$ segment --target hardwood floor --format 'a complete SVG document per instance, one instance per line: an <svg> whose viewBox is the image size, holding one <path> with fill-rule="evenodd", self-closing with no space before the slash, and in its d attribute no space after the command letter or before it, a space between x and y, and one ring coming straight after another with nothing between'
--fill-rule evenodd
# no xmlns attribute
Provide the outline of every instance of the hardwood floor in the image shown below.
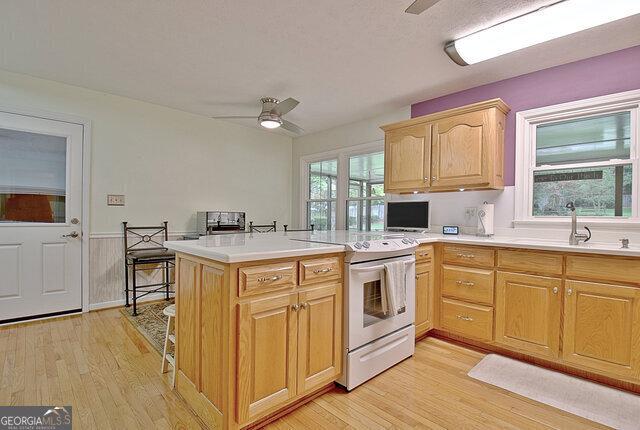
<svg viewBox="0 0 640 430"><path fill-rule="evenodd" d="M160 375L160 356L115 308L82 315L0 328L0 405L73 405L74 428L120 429L125 428L168 428L191 429L204 427L202 423L170 388L170 374ZM469 378L465 374L482 358L484 354L432 338L428 338L418 343L415 357L407 360L349 393L337 388L269 425L268 429L405 429L414 428L447 429L455 428L476 429L502 428L507 429L601 429L605 427Z"/></svg>

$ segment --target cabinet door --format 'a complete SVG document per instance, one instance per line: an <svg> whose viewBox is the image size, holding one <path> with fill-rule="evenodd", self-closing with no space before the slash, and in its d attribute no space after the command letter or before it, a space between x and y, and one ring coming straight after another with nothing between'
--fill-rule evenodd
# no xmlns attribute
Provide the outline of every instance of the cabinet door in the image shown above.
<svg viewBox="0 0 640 430"><path fill-rule="evenodd" d="M562 283L561 279L502 272L497 272L496 304L495 308L496 322L495 342L517 350L550 357L558 357L559 353L561 295L560 291Z"/></svg>
<svg viewBox="0 0 640 430"><path fill-rule="evenodd" d="M334 380L341 373L342 351L342 315L341 284L331 284L305 290L299 293L300 308L298 318L298 394L311 391Z"/></svg>
<svg viewBox="0 0 640 430"><path fill-rule="evenodd" d="M489 137L489 111L477 111L442 119L434 123L432 127L432 158L432 173L431 184L433 188L455 189L467 186L485 186L489 184L489 180L491 157Z"/></svg>
<svg viewBox="0 0 640 430"><path fill-rule="evenodd" d="M418 272L415 277L416 281L415 289L416 293L415 315L416 337L421 336L433 328L434 290L434 273L431 265L417 265L416 272Z"/></svg>
<svg viewBox="0 0 640 430"><path fill-rule="evenodd" d="M385 136L385 192L400 192L425 191L429 188L431 139L431 125L421 124L387 132Z"/></svg>
<svg viewBox="0 0 640 430"><path fill-rule="evenodd" d="M292 306L298 304L298 293L290 293L246 301L239 304L238 338L237 400L238 422L244 424L266 411L278 406L296 395L297 325L298 314Z"/></svg>
<svg viewBox="0 0 640 430"><path fill-rule="evenodd" d="M565 293L563 358L568 362L592 368L612 375L636 379L640 379L640 288L576 281L566 281Z"/></svg>

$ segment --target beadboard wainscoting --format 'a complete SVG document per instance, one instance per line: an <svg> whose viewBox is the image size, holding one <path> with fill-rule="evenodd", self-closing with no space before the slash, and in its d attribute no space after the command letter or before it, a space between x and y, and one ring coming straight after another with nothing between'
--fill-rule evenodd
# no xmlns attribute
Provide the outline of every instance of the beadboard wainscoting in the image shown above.
<svg viewBox="0 0 640 430"><path fill-rule="evenodd" d="M124 252L123 235L119 233L113 233L103 234L90 234L89 267L89 277L90 281L89 294L90 310L124 305L125 301L124 284ZM138 270L137 278L138 285L161 282L163 273L157 265L149 265L143 270ZM163 298L162 293L146 295L141 301ZM169 234L169 240L177 240L190 233L176 233ZM173 270L170 275L173 277Z"/></svg>

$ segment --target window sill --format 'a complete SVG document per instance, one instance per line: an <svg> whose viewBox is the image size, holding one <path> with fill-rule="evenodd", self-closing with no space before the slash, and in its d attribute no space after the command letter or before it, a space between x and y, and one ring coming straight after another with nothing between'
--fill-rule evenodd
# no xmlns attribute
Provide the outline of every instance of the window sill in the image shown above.
<svg viewBox="0 0 640 430"><path fill-rule="evenodd" d="M604 219L600 218L586 217L582 217L578 216L578 224L582 226L586 225L590 227L596 227L606 229L618 229L622 230L632 228L640 228L640 219L636 218L615 219L609 218ZM540 219L532 218L516 220L513 220L514 227L533 228L543 228L566 227L571 225L571 219L567 217L568 218L554 219Z"/></svg>

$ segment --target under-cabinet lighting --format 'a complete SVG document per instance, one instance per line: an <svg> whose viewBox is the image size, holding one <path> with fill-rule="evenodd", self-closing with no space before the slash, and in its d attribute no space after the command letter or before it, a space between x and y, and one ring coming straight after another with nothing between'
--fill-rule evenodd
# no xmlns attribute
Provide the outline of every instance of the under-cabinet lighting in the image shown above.
<svg viewBox="0 0 640 430"><path fill-rule="evenodd" d="M537 44L584 30L640 13L640 0L563 0L493 26L448 43L445 47L446 53L458 64L463 66L476 63Z"/></svg>

